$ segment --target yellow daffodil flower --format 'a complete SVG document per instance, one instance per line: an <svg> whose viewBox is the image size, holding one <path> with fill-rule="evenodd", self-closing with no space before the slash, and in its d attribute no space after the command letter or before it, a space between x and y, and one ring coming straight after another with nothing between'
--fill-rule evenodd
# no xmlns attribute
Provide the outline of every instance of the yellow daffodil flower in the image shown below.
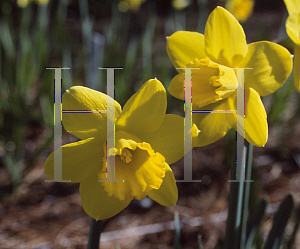
<svg viewBox="0 0 300 249"><path fill-rule="evenodd" d="M228 0L225 5L226 9L231 13L241 22L245 22L252 14L255 2L254 0Z"/></svg>
<svg viewBox="0 0 300 249"><path fill-rule="evenodd" d="M83 207L87 214L95 219L100 220L112 217L128 206L132 199L142 200L147 196L164 206L171 206L176 204L178 196L174 175L169 165L180 159L184 154L184 119L176 115L166 114L167 100L165 88L158 80L154 79L146 82L127 102L122 110L118 102L114 101L115 114L113 119L109 116L115 123L115 147L106 149L107 143L107 113L63 113L62 119L64 127L68 132L79 137L81 141L62 146L62 180L71 180L71 182L80 182L80 194ZM102 93L84 87L74 86L62 95L63 110L105 110L108 96ZM115 179L124 182L97 182L106 179L106 152L108 157L115 155ZM54 152L47 159L44 166L44 172L50 179L54 179ZM193 134L197 135L197 129L194 125ZM108 115L112 113L112 109L107 109Z"/></svg>
<svg viewBox="0 0 300 249"><path fill-rule="evenodd" d="M140 7L146 0L121 0L118 6L119 10L123 12L129 11L129 10L133 12L135 12L139 11Z"/></svg>
<svg viewBox="0 0 300 249"><path fill-rule="evenodd" d="M295 44L294 51L294 83L296 88L299 93L300 91L300 0L284 0L285 3L289 14L289 16L286 21L286 30L288 35L294 43Z"/></svg>
<svg viewBox="0 0 300 249"><path fill-rule="evenodd" d="M257 42L247 45L243 29L235 17L222 7L217 7L210 15L207 21L204 35L196 32L179 31L167 38L167 52L175 68L183 68L187 67L200 68L192 70L192 110L237 110L236 101L236 91L238 84L234 68L252 68L245 71L245 117L244 121L245 137L252 144L258 146L264 146L267 141L268 133L267 116L260 96L265 96L271 94L283 85L292 70L292 56L285 48L277 44L265 41ZM237 113L193 113L192 117L193 121L201 131L195 146L203 146L212 143L221 138L232 128L237 129ZM178 69L179 74L172 79L168 90L175 98L184 99L184 70Z"/></svg>
<svg viewBox="0 0 300 249"><path fill-rule="evenodd" d="M34 0L36 1L32 0L17 0L17 3L19 7L23 8L27 7L27 6L29 3L34 1L35 2L38 4L39 4L43 5L48 4L49 0Z"/></svg>
<svg viewBox="0 0 300 249"><path fill-rule="evenodd" d="M172 7L177 10L181 10L185 8L191 4L191 1L189 0L172 0Z"/></svg>

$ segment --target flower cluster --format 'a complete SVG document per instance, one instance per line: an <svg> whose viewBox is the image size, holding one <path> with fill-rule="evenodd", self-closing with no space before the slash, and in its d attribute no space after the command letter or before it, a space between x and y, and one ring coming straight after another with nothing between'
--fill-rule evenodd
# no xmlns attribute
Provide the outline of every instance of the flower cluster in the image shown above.
<svg viewBox="0 0 300 249"><path fill-rule="evenodd" d="M62 121L65 129L82 140L62 146L62 179L80 183L80 194L83 207L87 214L97 220L112 217L128 206L133 199L141 200L148 196L163 206L171 206L176 204L178 196L174 175L169 165L177 161L184 156L184 118L174 114L166 114L167 100L165 88L156 78L148 81L130 98L122 109L119 103L102 93L83 87L77 86L70 88L62 96L63 110L106 110L106 113L63 113ZM245 138L251 143L257 146L264 146L268 137L268 128L266 112L260 97L271 94L284 84L292 70L292 56L285 48L274 43L264 41L247 44L243 29L237 20L225 9L218 7L210 15L207 22L204 35L196 32L179 31L167 38L167 52L178 73L172 80L168 90L175 98L184 99L184 83L185 77L183 68L194 68L192 78L193 110L237 110L236 102L238 83L236 68L250 68L245 73L245 115L244 120ZM237 112L229 113L193 113L192 118L193 123L191 132L193 147L203 146L212 143L221 138L232 128L237 129ZM49 178L54 179L54 151L46 160L44 168L45 173ZM294 34L294 14L288 4L290 15L288 32L295 43L299 44L299 32ZM120 181L106 182L106 169L113 156L115 171L115 179ZM107 123L108 119L115 124L115 134L107 134ZM115 141L114 147L108 148L107 138ZM108 102L115 103L107 107Z"/></svg>

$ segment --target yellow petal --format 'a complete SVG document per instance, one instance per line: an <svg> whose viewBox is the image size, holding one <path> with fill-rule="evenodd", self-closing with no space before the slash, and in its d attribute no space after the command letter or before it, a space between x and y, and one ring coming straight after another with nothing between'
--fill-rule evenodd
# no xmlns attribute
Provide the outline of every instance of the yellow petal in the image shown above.
<svg viewBox="0 0 300 249"><path fill-rule="evenodd" d="M220 139L225 136L230 129L236 126L236 113L193 113L192 118L193 121L201 132L198 135L198 140L194 147L199 147L207 145L212 143ZM217 111L224 110L236 111L236 94L233 95L225 99L220 101L200 108L193 106L193 110L219 110Z"/></svg>
<svg viewBox="0 0 300 249"><path fill-rule="evenodd" d="M253 68L251 69L245 69L245 87L250 87L254 89L258 92L260 96L265 96L270 94L274 92L284 84L291 72L293 64L292 61L292 57L288 50L281 46L277 44L266 41L262 41L249 44L248 48L248 52L246 56L239 66L240 67Z"/></svg>
<svg viewBox="0 0 300 249"><path fill-rule="evenodd" d="M19 7L23 8L27 7L28 3L29 5L30 0L17 0L17 3Z"/></svg>
<svg viewBox="0 0 300 249"><path fill-rule="evenodd" d="M98 175L99 172L104 170L103 166L105 159L103 145L99 140L93 138L89 138L78 142L65 145L62 148L62 180L71 180L71 182L80 182L94 175ZM54 150L47 159L44 166L44 172L50 179L54 180Z"/></svg>
<svg viewBox="0 0 300 249"><path fill-rule="evenodd" d="M167 37L167 53L175 68L183 68L189 63L195 59L195 58L202 59L206 57L204 47L204 35L196 32L178 31L173 34L169 37Z"/></svg>
<svg viewBox="0 0 300 249"><path fill-rule="evenodd" d="M166 92L164 87L159 80L153 79L154 80L149 80L141 87L139 91L132 96L127 102L124 107L123 111L116 123L116 130L124 130L130 133L135 134L149 132L157 130L160 126L162 122L165 115L167 105L167 101Z"/></svg>
<svg viewBox="0 0 300 249"><path fill-rule="evenodd" d="M107 113L63 113L62 118L63 123L64 127L69 133L73 134L81 139L85 139L91 137L99 137L101 141L105 141L107 136ZM72 87L63 94L62 101L62 105L63 111L106 111L107 95L102 93L85 87L79 86ZM117 101L114 101L115 110L115 114L114 121L118 118L121 112L121 107ZM108 110L109 116L112 119L112 109L110 106Z"/></svg>
<svg viewBox="0 0 300 249"><path fill-rule="evenodd" d="M205 29L205 51L208 57L215 62L219 63L228 67L235 67L243 58L247 52L247 45L245 35L242 27L232 14L231 15L228 11L221 7L217 7L210 15L207 21Z"/></svg>
<svg viewBox="0 0 300 249"><path fill-rule="evenodd" d="M155 189L151 190L148 194L149 197L157 202L162 205L167 206L171 206L175 205L178 199L178 192L176 184L174 175L171 169L168 164L165 163L166 173L162 183L159 189Z"/></svg>
<svg viewBox="0 0 300 249"><path fill-rule="evenodd" d="M177 115L166 114L163 122L161 126L157 131L140 135L140 138L144 141L150 144L153 150L160 153L164 156L167 163L171 164L177 161L184 156L184 118ZM195 124L192 128L192 135L193 139L197 139L198 134L197 133L198 130Z"/></svg>
<svg viewBox="0 0 300 249"><path fill-rule="evenodd" d="M200 68L198 69L192 69L192 91L193 103L199 107L201 107L218 101L231 95L236 90L237 86L237 79L234 70L230 68L220 65L209 60L209 58L199 60L196 59L191 63L187 65L187 68ZM180 73L179 75L175 76L172 80L168 89L171 95L180 99L184 99L184 73Z"/></svg>
<svg viewBox="0 0 300 249"><path fill-rule="evenodd" d="M245 133L245 137L248 142L256 146L261 147L265 145L267 141L268 137L268 130L267 117L264 106L258 93L254 89L250 88L245 88L245 116L244 123Z"/></svg>
<svg viewBox="0 0 300 249"><path fill-rule="evenodd" d="M146 0L121 0L118 6L118 7L121 12L125 12L129 10L131 10L133 12L138 12L140 9L141 4Z"/></svg>
<svg viewBox="0 0 300 249"><path fill-rule="evenodd" d="M245 88L245 114L244 123L245 137L249 143L259 147L264 146L267 141L268 135L267 116L263 105L259 95L253 88ZM198 136L197 147L204 146L214 142L226 135L230 128L235 128L237 131L237 117L236 113L211 113L205 114L193 113L193 121L201 131ZM205 110L236 110L236 94L214 104L208 105L198 109Z"/></svg>
<svg viewBox="0 0 300 249"><path fill-rule="evenodd" d="M300 45L300 12L298 13L294 13L290 14L286 21L286 27L287 33L288 35L295 44Z"/></svg>
<svg viewBox="0 0 300 249"><path fill-rule="evenodd" d="M295 45L294 52L294 83L296 88L299 93L300 91L300 47L299 45Z"/></svg>
<svg viewBox="0 0 300 249"><path fill-rule="evenodd" d="M119 201L121 200L112 196L108 196L106 191L104 189L102 183L98 182L98 176L94 176L89 178L82 182L81 181L79 192L80 190L80 195L83 208L88 215L96 220L100 220L107 219L117 214L127 207L130 202Z"/></svg>
<svg viewBox="0 0 300 249"><path fill-rule="evenodd" d="M122 138L116 143L116 147L115 166L115 180L122 180L125 182L106 182L101 184L103 184L108 195L129 202L134 198L140 200L144 199L150 190L159 188L165 175L165 158L158 152L155 153L149 144L144 142L139 144L131 139L126 139ZM104 180L106 177L106 173L100 173L98 176L100 180Z"/></svg>
<svg viewBox="0 0 300 249"><path fill-rule="evenodd" d="M284 0L285 3L288 11L290 15L296 13L300 13L300 7L299 9L300 4L300 0Z"/></svg>
<svg viewBox="0 0 300 249"><path fill-rule="evenodd" d="M173 96L176 98L183 100L184 100L184 75L185 74L181 73L179 74L178 74L172 79L168 88L168 92Z"/></svg>
<svg viewBox="0 0 300 249"><path fill-rule="evenodd" d="M189 0L172 0L172 7L177 10L181 10L185 8L191 4L191 1Z"/></svg>

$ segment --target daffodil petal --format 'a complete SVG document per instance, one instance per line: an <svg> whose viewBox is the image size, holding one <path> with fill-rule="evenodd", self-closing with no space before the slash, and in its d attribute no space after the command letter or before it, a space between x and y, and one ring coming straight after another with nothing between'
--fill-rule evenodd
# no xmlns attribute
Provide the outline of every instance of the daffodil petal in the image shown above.
<svg viewBox="0 0 300 249"><path fill-rule="evenodd" d="M80 182L92 176L93 174L97 176L100 171L105 170L105 167L103 170L103 166L105 159L103 146L98 139L90 138L74 143L72 143L62 146L62 180L71 180L71 182ZM54 177L54 150L47 159L44 165L44 172L50 179L55 180Z"/></svg>
<svg viewBox="0 0 300 249"><path fill-rule="evenodd" d="M146 133L140 136L142 140L150 144L153 150L160 153L164 156L167 163L171 164L177 161L184 156L184 118L177 115L171 114L167 114L165 117L161 126L156 132ZM197 135L198 128L193 124L192 131L192 135L193 139L197 139L198 133Z"/></svg>
<svg viewBox="0 0 300 249"><path fill-rule="evenodd" d="M124 130L129 133L136 134L154 131L158 129L162 122L165 115L167 105L167 101L166 92L164 87L161 82L155 79L147 81L140 89L140 90L131 97L124 106L123 111L116 123L116 129Z"/></svg>
<svg viewBox="0 0 300 249"><path fill-rule="evenodd" d="M168 88L168 92L173 96L176 98L183 100L184 100L184 76L181 72L180 74L178 74L172 79Z"/></svg>
<svg viewBox="0 0 300 249"><path fill-rule="evenodd" d="M245 133L245 137L248 142L256 146L261 147L265 145L267 141L268 137L268 130L267 117L266 112L260 97L258 93L254 89L250 88L245 88L245 116L244 123Z"/></svg>
<svg viewBox="0 0 300 249"><path fill-rule="evenodd" d="M291 55L288 50L281 46L277 44L266 41L262 41L249 44L248 48L248 52L246 56L239 66L242 67L249 68L251 69L245 69L245 87L250 87L254 89L258 92L260 96L265 96L270 94L274 92L284 84L291 72L293 64Z"/></svg>
<svg viewBox="0 0 300 249"><path fill-rule="evenodd" d="M196 32L181 31L177 31L169 37L167 37L167 53L175 68L184 68L185 66L196 58L200 59L204 59L206 57L204 47L204 35Z"/></svg>
<svg viewBox="0 0 300 249"><path fill-rule="evenodd" d="M207 145L212 143L220 139L225 136L230 129L236 127L236 113L193 113L192 117L192 121L196 124L198 128L201 132L198 134L198 138L195 147L199 147ZM235 102L236 98L236 94L235 94L225 99L215 103L199 108L193 106L194 111L212 110L234 111L236 110L236 106Z"/></svg>
<svg viewBox="0 0 300 249"><path fill-rule="evenodd" d="M171 206L175 205L178 199L178 192L176 184L174 175L170 167L167 163L165 163L166 173L162 183L159 189L152 189L148 194L149 197L157 202L162 205L167 206Z"/></svg>
<svg viewBox="0 0 300 249"><path fill-rule="evenodd" d="M288 35L295 44L300 45L300 11L297 13L290 13L289 16L286 21L286 30ZM299 10L300 3L299 6L297 7Z"/></svg>
<svg viewBox="0 0 300 249"><path fill-rule="evenodd" d="M213 61L220 64L224 65L228 67L234 67L243 59L247 52L247 45L246 41L245 34L242 27L232 14L231 15L228 11L221 7L217 7L209 16L206 24L204 37L205 39L205 51L208 57Z"/></svg>
<svg viewBox="0 0 300 249"><path fill-rule="evenodd" d="M98 177L94 176L87 179L81 182L79 191L80 191L81 202L84 210L91 217L97 220L101 220L110 218L110 217L114 216L120 212L128 206L130 202L120 201L119 199L112 196L108 196L107 192L105 191L103 186L101 182L98 182Z"/></svg>
<svg viewBox="0 0 300 249"><path fill-rule="evenodd" d="M295 87L299 93L300 91L300 47L299 45L295 45L294 52L294 83Z"/></svg>
<svg viewBox="0 0 300 249"><path fill-rule="evenodd" d="M288 11L290 15L291 14L296 13L300 13L300 9L299 8L300 4L300 0L284 0L285 3Z"/></svg>
<svg viewBox="0 0 300 249"><path fill-rule="evenodd" d="M65 129L70 133L80 138L81 139L85 139L91 137L99 137L103 141L105 141L107 136L107 116L106 112L107 100L107 95L102 93L85 87L79 86L72 87L63 94L62 101L62 105L63 111L101 111L104 113L62 113L62 121ZM115 113L114 121L118 118L121 112L121 107L117 101L114 101ZM108 107L108 114L111 119L112 117L112 107Z"/></svg>

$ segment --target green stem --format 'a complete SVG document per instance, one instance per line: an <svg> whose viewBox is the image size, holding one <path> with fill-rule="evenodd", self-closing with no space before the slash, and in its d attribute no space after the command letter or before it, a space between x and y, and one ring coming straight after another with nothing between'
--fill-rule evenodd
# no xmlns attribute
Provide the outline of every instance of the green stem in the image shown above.
<svg viewBox="0 0 300 249"><path fill-rule="evenodd" d="M245 182L244 189L244 195L242 215L241 234L241 248L245 248L246 242L246 235L247 221L249 206L250 190L250 186L251 182ZM245 173L245 180L251 180L252 168L252 167L253 145L247 142L247 140L245 144L246 148L246 154Z"/></svg>
<svg viewBox="0 0 300 249"><path fill-rule="evenodd" d="M226 229L225 248L226 249L240 249L240 245L241 227L241 215L242 207L243 195L243 191L244 183L242 182L231 182L230 185L229 202L228 213L228 217ZM233 173L231 174L232 178L230 179L235 179L235 170L232 170Z"/></svg>
<svg viewBox="0 0 300 249"><path fill-rule="evenodd" d="M230 184L229 202L228 213L228 217L226 229L225 244L225 249L237 249L244 248L245 243L246 229L246 225L248 208L249 190L250 186L250 182L244 182L244 176L243 171L240 175L238 179L237 178L235 166L231 171L231 179L239 181L231 181ZM246 170L245 180L250 180L251 176L252 162L252 156L253 146L246 142L245 150L246 162L245 164ZM236 165L243 170L244 161L243 159L240 163L243 165ZM244 153L241 149L239 153ZM239 134L236 135L239 136Z"/></svg>
<svg viewBox="0 0 300 249"><path fill-rule="evenodd" d="M88 242L87 249L99 249L100 239L101 232L102 228L102 220L100 220L96 221L96 220L92 218L91 220L90 227L89 238Z"/></svg>

